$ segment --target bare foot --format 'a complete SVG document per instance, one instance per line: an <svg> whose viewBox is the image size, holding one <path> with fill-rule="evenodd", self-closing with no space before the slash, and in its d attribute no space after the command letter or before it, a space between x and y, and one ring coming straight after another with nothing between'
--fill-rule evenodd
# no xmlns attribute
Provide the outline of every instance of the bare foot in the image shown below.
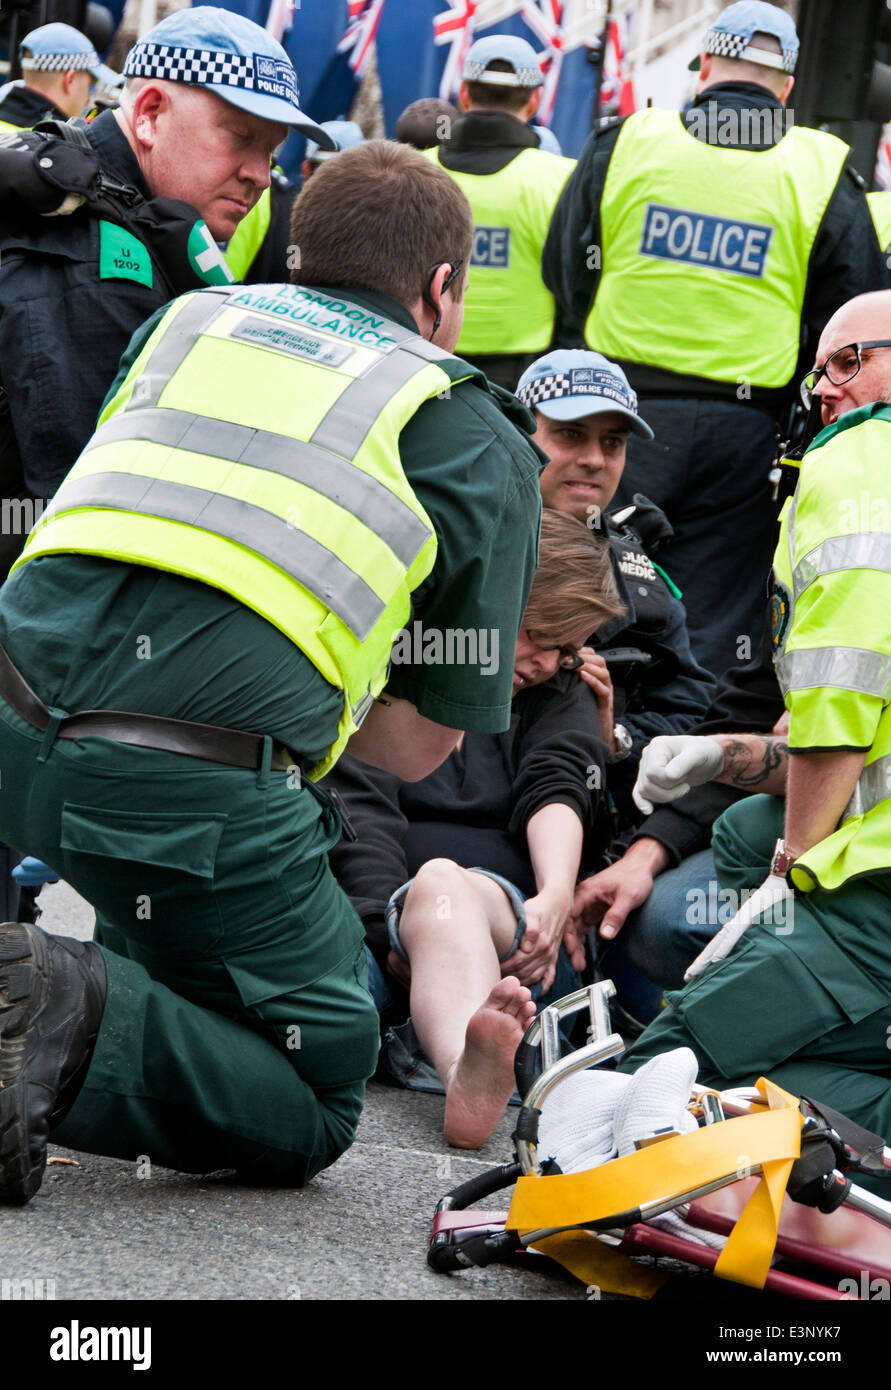
<svg viewBox="0 0 891 1390"><path fill-rule="evenodd" d="M503 1114L514 1088L513 1062L517 1048L536 1011L529 990L511 975L496 984L485 1001L469 1020L465 1036L465 1047L446 1086L444 1136L450 1145L463 1148L479 1148L493 1133Z"/></svg>

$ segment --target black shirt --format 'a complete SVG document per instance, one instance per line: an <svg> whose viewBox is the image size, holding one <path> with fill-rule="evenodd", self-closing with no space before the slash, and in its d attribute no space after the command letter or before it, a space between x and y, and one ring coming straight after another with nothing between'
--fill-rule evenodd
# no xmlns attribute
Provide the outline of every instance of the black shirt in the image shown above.
<svg viewBox="0 0 891 1390"><path fill-rule="evenodd" d="M24 86L14 86L0 103L0 122L4 122L22 129L31 128L44 119L67 119L64 113L50 101L45 94Z"/></svg>

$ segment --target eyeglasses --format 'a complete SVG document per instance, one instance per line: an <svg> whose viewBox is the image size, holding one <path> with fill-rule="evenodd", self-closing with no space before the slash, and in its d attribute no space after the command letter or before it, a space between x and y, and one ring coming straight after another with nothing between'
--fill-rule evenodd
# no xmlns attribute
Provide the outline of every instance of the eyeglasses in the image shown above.
<svg viewBox="0 0 891 1390"><path fill-rule="evenodd" d="M810 409L815 395L819 395L817 388L819 382L825 374L830 383L838 386L843 385L857 376L863 365L862 354L868 350L891 347L891 340L873 340L867 342L853 343L838 349L830 355L822 367L814 369L803 378L800 388L801 399L806 409Z"/></svg>
<svg viewBox="0 0 891 1390"><path fill-rule="evenodd" d="M570 644L558 646L559 657L558 664L559 668L572 671L580 669L584 663L584 659L576 647ZM539 634L527 629L526 636L538 649L544 652L556 650L552 639L543 634Z"/></svg>
<svg viewBox="0 0 891 1390"><path fill-rule="evenodd" d="M450 266L450 272L443 282L441 288L441 295L450 288L457 279L464 265L464 258L460 258L455 261L439 262L430 268L422 294L423 301L434 311L435 317L434 325L430 337L431 341L441 325L441 311L432 297L432 286L433 278L444 263Z"/></svg>

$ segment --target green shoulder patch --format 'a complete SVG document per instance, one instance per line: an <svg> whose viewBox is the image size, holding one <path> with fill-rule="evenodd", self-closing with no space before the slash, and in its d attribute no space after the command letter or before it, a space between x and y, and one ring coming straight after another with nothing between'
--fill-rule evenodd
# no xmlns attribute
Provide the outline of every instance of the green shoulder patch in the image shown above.
<svg viewBox="0 0 891 1390"><path fill-rule="evenodd" d="M144 285L150 289L153 285L153 271L150 255L145 245L126 230L105 220L99 222L100 245L99 270L100 279L127 279Z"/></svg>

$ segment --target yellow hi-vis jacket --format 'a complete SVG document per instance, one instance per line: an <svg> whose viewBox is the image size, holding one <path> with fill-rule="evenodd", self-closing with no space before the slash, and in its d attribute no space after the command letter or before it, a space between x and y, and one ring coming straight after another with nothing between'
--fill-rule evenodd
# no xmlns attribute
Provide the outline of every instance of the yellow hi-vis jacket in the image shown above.
<svg viewBox="0 0 891 1390"><path fill-rule="evenodd" d="M410 595L433 567L437 546L434 527L403 472L397 443L402 429L424 402L478 371L382 315L300 285L268 285L201 290L174 299L101 416L95 433L30 536L18 565L45 554L76 552L159 568L221 588L265 618L294 642L331 684L345 693L336 743L309 775L317 778L329 769L385 684L392 642L409 617Z"/></svg>
<svg viewBox="0 0 891 1390"><path fill-rule="evenodd" d="M791 380L798 356L808 265L819 226L842 171L848 147L834 136L795 126L771 149L753 151L710 144L688 133L678 113L652 109L634 113L624 122L609 164L601 204L601 277L584 332L587 345L611 358L648 364L678 373L765 388L780 388Z"/></svg>
<svg viewBox="0 0 891 1390"><path fill-rule="evenodd" d="M879 190L865 194L876 231L880 247L883 251L887 251L891 246L891 191L885 190Z"/></svg>
<svg viewBox="0 0 891 1390"><path fill-rule="evenodd" d="M271 190L267 187L255 205L241 221L229 241L223 254L236 281L243 280L260 249L268 231L271 219Z"/></svg>
<svg viewBox="0 0 891 1390"><path fill-rule="evenodd" d="M785 509L774 565L773 621L776 671L790 716L789 749L821 751L869 750L859 782L835 832L800 856L790 872L794 884L807 892L817 886L832 891L854 878L891 869L891 516L891 406L879 402L850 412L819 434L803 457L798 488Z"/></svg>
<svg viewBox="0 0 891 1390"><path fill-rule="evenodd" d="M540 149L525 148L496 174L472 174L443 167L437 149L422 152L454 180L470 202L474 223L474 238L462 330L456 350L471 356L544 352L550 345L554 330L555 302L541 278L541 256L552 214L563 187L575 166L575 161Z"/></svg>

